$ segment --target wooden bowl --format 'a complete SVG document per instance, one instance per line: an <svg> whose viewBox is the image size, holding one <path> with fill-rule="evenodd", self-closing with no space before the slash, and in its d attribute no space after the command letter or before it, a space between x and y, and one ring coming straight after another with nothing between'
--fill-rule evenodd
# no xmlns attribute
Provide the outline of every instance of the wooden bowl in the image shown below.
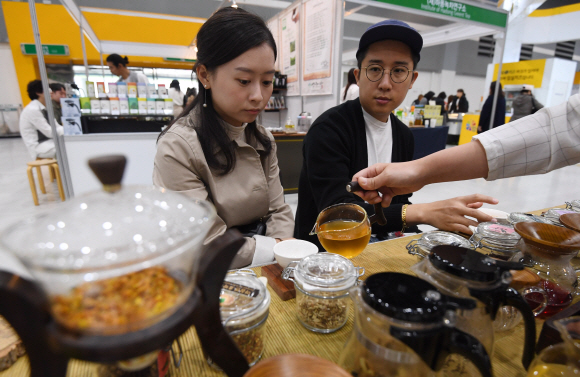
<svg viewBox="0 0 580 377"><path fill-rule="evenodd" d="M525 243L544 249L557 252L563 254L567 254L580 251L580 233L569 229L553 225L533 222L521 222L514 225L516 232L521 236Z"/></svg>
<svg viewBox="0 0 580 377"><path fill-rule="evenodd" d="M351 375L334 363L325 359L311 355L303 354L282 354L261 361L248 370L244 377L294 377L298 376L303 377L353 377Z"/></svg>
<svg viewBox="0 0 580 377"><path fill-rule="evenodd" d="M575 213L573 214L565 214L561 216L560 217L560 222L568 228L578 232L580 232L580 213Z"/></svg>

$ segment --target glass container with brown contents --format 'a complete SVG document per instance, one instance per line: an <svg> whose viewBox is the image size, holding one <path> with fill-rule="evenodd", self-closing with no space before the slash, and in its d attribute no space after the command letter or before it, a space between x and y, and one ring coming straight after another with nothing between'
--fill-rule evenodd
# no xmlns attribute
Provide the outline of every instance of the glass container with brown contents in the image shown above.
<svg viewBox="0 0 580 377"><path fill-rule="evenodd" d="M271 300L270 295L266 287L251 270L238 270L228 273L222 286L220 297L220 305L221 319L225 329L230 335L251 366L258 362L263 355L264 347L264 331L269 312L269 307ZM214 368L219 369L208 357L207 362Z"/></svg>
<svg viewBox="0 0 580 377"><path fill-rule="evenodd" d="M101 191L78 196L61 204L49 214L42 214L13 225L2 234L1 245L20 259L48 296L52 315L56 321L65 331L88 336L118 335L147 328L170 316L189 298L194 288L204 239L215 218L215 209L206 201L193 201L177 193L153 187L130 186L121 188L118 184ZM117 366L131 365L130 370L136 368L134 358L126 362L120 362ZM151 363L154 355L145 359Z"/></svg>
<svg viewBox="0 0 580 377"><path fill-rule="evenodd" d="M284 272L284 277L289 279L292 272L296 291L297 317L301 324L306 328L314 332L327 333L333 332L341 328L347 322L351 300L348 298L349 290L357 283L358 277L364 275L364 268L356 268L349 259L339 255L330 253L320 253L302 259L295 268L291 264Z"/></svg>

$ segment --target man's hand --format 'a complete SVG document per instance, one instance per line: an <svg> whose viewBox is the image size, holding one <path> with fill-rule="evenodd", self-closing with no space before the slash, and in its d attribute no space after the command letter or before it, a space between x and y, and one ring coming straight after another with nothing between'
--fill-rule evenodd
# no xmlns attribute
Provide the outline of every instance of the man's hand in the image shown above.
<svg viewBox="0 0 580 377"><path fill-rule="evenodd" d="M431 203L410 205L407 210L407 219L410 224L429 224L441 230L461 232L467 234L473 234L469 227L470 225L477 227L478 222L490 221L494 218L478 210L484 203L493 204L497 204L498 200L486 195L476 194L467 196L459 197L446 200L438 201ZM477 221L469 219L465 216L474 217Z"/></svg>
<svg viewBox="0 0 580 377"><path fill-rule="evenodd" d="M425 186L421 182L416 168L412 162L406 162L404 163L381 163L375 164L361 171L354 175L352 180L357 182L365 191L359 191L354 193L369 203L374 204L381 202L383 207L388 207L393 197L414 192Z"/></svg>

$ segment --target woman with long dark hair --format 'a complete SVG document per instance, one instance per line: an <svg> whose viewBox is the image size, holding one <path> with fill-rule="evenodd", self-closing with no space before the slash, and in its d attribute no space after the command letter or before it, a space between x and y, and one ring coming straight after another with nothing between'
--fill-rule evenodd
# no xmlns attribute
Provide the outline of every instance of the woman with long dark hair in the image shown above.
<svg viewBox="0 0 580 377"><path fill-rule="evenodd" d="M478 129L478 133L484 132L490 129L490 122L493 116L493 123L492 128L495 128L505 124L506 103L502 87L500 82L499 86L497 103L495 113L492 117L492 108L494 95L497 81L493 81L490 86L490 90L489 95L484 104L481 111L480 119Z"/></svg>
<svg viewBox="0 0 580 377"><path fill-rule="evenodd" d="M266 129L256 123L257 116L265 107L272 93L277 49L271 33L262 19L241 9L228 7L217 10L203 25L197 35L197 62L194 68L199 82L199 94L174 122L160 134L154 168L153 179L155 185L183 193L191 198L211 201L216 208L218 217L205 242L209 242L233 227L238 228L246 237L246 242L232 263L232 268L274 261L273 246L281 240L292 237L294 222L291 209L284 201L284 195L280 180L274 138Z"/></svg>
<svg viewBox="0 0 580 377"><path fill-rule="evenodd" d="M347 85L341 90L340 99L341 103L354 99L358 98L359 94L359 89L354 72L356 68L351 68L348 73L347 78Z"/></svg>

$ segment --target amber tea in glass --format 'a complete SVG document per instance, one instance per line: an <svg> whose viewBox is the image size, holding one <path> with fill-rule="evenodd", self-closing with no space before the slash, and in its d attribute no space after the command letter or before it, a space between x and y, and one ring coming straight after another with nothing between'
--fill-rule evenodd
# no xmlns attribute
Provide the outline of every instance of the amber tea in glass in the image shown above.
<svg viewBox="0 0 580 377"><path fill-rule="evenodd" d="M324 209L318 216L317 221L311 234L316 234L321 244L327 252L338 254L350 259L360 254L368 244L371 234L371 224L366 212L363 208L355 204L337 204Z"/></svg>

